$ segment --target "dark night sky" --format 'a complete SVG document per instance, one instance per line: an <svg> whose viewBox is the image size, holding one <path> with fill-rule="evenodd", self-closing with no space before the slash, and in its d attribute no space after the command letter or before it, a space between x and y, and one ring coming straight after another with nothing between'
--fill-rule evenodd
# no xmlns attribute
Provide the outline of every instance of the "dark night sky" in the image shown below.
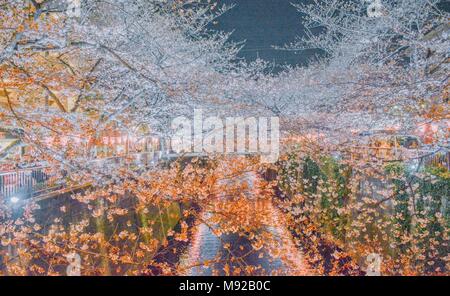
<svg viewBox="0 0 450 296"><path fill-rule="evenodd" d="M301 22L301 16L290 3L295 3L304 2L310 0L216 0L221 4L237 4L234 8L219 19L219 24L214 28L223 31L230 32L235 31L232 36L232 40L237 41L247 40L246 45L241 53L241 57L250 60L254 60L258 56L268 61L273 61L278 64L304 64L310 59L314 57L315 51L296 53L271 49L271 45L282 45L294 41L295 37L303 34L303 28ZM450 0L442 0L441 7L450 12Z"/></svg>
<svg viewBox="0 0 450 296"><path fill-rule="evenodd" d="M246 44L240 55L248 60L253 60L259 57L268 61L273 61L278 64L303 64L312 56L312 52L298 54L291 52L276 50L270 47L273 45L282 45L294 41L295 37L301 35L303 31L300 15L290 3L300 2L302 0L217 0L222 4L231 4L235 2L236 6L222 17L218 19L219 23L215 28L226 32L234 31L231 40L238 41L246 40Z"/></svg>

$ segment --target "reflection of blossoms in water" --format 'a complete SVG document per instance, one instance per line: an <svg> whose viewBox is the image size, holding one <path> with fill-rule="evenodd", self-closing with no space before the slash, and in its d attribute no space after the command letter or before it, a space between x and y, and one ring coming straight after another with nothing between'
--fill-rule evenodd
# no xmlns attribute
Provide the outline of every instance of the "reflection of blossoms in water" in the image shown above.
<svg viewBox="0 0 450 296"><path fill-rule="evenodd" d="M66 255L66 257L67 261L68 259L69 265L66 270L67 276L81 276L81 259L80 255L75 253L73 253Z"/></svg>
<svg viewBox="0 0 450 296"><path fill-rule="evenodd" d="M381 256L378 254L373 254L375 253L368 255L366 261L368 266L366 271L368 276L381 276Z"/></svg>

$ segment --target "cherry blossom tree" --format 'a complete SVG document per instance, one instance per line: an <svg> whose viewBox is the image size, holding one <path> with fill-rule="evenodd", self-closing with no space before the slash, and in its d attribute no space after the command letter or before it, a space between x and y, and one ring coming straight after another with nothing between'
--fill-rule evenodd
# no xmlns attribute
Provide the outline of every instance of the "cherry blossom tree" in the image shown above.
<svg viewBox="0 0 450 296"><path fill-rule="evenodd" d="M283 49L298 51L316 48L323 53L322 57L305 68L288 69L278 77L288 76L296 89L292 97L292 87L287 89L291 100L284 114L291 114L292 123L285 127L292 132L290 151L281 162L279 184L286 202L282 205L294 220L291 226L313 265L329 274L353 274L348 255L364 267L366 258L374 254L383 257L380 271L384 274L448 274L448 259L445 255L448 225L448 169L444 165L427 165L410 168L411 163L440 151L448 152L448 109L448 13L437 9L438 1L336 1L330 0L294 5L304 16L307 34ZM394 147L387 141L375 140L382 135L393 138L400 135L412 135L422 126L430 123L434 125L432 139L426 143L427 152L407 153L400 156L391 154ZM330 267L330 255L340 259ZM285 100L281 86L278 101Z"/></svg>
<svg viewBox="0 0 450 296"><path fill-rule="evenodd" d="M268 63L258 60L250 64L236 58L241 45L230 42L228 34L211 30L210 24L229 9L205 0L122 0L114 1L94 0L77 2L11 0L0 2L0 122L12 129L30 149L25 158L28 163L46 165L52 174L75 192L61 193L61 200L47 199L30 203L20 213L2 203L0 209L0 274L35 275L61 275L75 252L82 257L84 275L128 275L183 274L194 267L214 265L214 274L237 275L268 274L259 267L247 265L230 245L224 243L224 252L211 262L184 262L179 256L194 237L200 222L218 236L235 234L246 239L252 247L247 252L264 258L266 252L282 259L289 274L363 274L366 256L380 253L384 258L380 268L384 274L448 274L448 206L448 171L428 167L424 170L407 170L410 162L421 156L379 155L381 149L389 155L393 147L367 141L367 135L380 130L397 136L412 134L423 125L433 124L434 135L426 147L431 155L437 149L448 148L448 13L437 9L437 0L363 1L314 0L309 4L294 5L304 16L307 34L282 49L297 51L316 49L323 53L306 67L287 67L280 73L270 73ZM169 133L170 118L190 115L198 107L221 116L278 115L282 121L284 153L279 162L271 166L263 165L253 158L223 157L183 160L144 169L125 153L118 159L103 159L98 150L105 138L126 133L165 136ZM271 182L262 177L267 170L277 173ZM307 262L297 263L304 253Z"/></svg>
<svg viewBox="0 0 450 296"><path fill-rule="evenodd" d="M298 87L298 96L292 96L292 106L298 106L298 113L311 114L311 109L316 110L318 115L326 113L327 119L319 116L318 120L328 122L334 130L342 124L341 132L352 129L361 131L391 127L399 128L401 133L410 134L420 125L432 121L440 126L438 145L446 145L447 124L442 115L447 108L448 84L448 23L448 13L437 9L438 1L373 1L369 3L362 1L315 1L310 4L299 4L294 6L304 15L304 23L307 29L306 35L289 45L284 49L298 51L310 49L321 50L323 57L306 68L300 68L287 72ZM371 13L371 9L375 9L377 13Z"/></svg>

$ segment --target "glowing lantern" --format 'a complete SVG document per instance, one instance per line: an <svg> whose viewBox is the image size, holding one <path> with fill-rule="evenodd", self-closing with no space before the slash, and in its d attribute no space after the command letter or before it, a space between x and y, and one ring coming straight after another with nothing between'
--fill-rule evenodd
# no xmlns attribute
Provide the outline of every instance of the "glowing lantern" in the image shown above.
<svg viewBox="0 0 450 296"><path fill-rule="evenodd" d="M427 123L423 125L418 129L418 133L422 139L422 141L426 144L430 144L434 142L436 133L438 132L438 126L434 124L430 123Z"/></svg>

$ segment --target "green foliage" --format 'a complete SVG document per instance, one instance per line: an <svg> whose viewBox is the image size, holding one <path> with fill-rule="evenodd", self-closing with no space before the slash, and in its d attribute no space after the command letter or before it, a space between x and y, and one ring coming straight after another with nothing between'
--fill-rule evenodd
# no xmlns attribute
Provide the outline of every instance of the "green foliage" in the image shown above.
<svg viewBox="0 0 450 296"><path fill-rule="evenodd" d="M404 174L406 170L404 165L400 162L395 162L385 165L385 172L390 175L395 175L399 176Z"/></svg>
<svg viewBox="0 0 450 296"><path fill-rule="evenodd" d="M345 167L332 158L322 158L319 163L308 157L302 160L297 159L295 154L290 154L286 161L280 164L279 179L280 187L287 196L291 197L298 193L305 197L304 202L295 206L299 206L303 209L302 214L305 218L314 219L316 223L320 224L320 228L330 232L336 237L343 241L345 240L346 229L350 221L350 217L348 213L340 213L340 211L346 204L351 191L349 183L352 172L351 168ZM316 209L320 210L318 216L311 212L311 209Z"/></svg>
<svg viewBox="0 0 450 296"><path fill-rule="evenodd" d="M439 168L429 168L419 174L409 173L402 162L391 163L385 166L384 175L376 178L383 178L385 189L389 186L392 190L381 197L371 196L355 190L351 185L356 176L351 168L340 163L332 157L321 157L314 160L310 156L300 160L294 152L285 161L279 163L279 181L280 188L286 196L296 201L293 205L302 221L307 220L323 233L330 235L342 246L349 246L349 250L358 245L365 251L379 252L393 264L389 272L396 274L417 273L428 274L441 273L446 271L446 257L448 253L448 235L450 210L447 205L450 192L450 180L447 176L449 172ZM295 198L299 195L303 197L298 203ZM355 251L357 257L359 252Z"/></svg>
<svg viewBox="0 0 450 296"><path fill-rule="evenodd" d="M429 166L425 168L425 172L426 172L437 177L438 177L443 180L447 180L447 182L450 182L450 172L447 168L440 166Z"/></svg>

